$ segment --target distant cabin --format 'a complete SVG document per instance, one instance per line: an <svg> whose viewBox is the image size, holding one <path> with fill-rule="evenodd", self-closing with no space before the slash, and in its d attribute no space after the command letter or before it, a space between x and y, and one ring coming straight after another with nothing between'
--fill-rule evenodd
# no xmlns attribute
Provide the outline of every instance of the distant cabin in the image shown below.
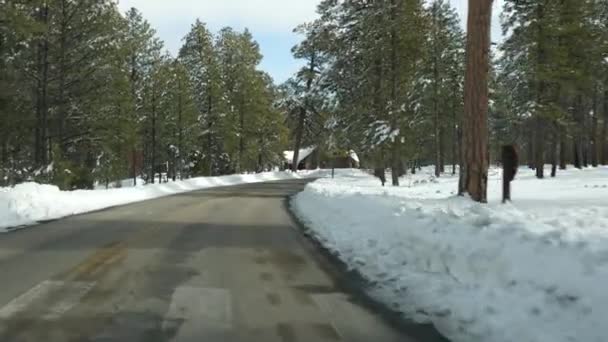
<svg viewBox="0 0 608 342"><path fill-rule="evenodd" d="M299 150L298 161L298 170L310 170L318 168L320 164L316 147L310 147ZM284 151L283 154L285 161L285 169L293 169L294 151Z"/></svg>
<svg viewBox="0 0 608 342"><path fill-rule="evenodd" d="M329 154L321 152L319 149L313 146L301 149L299 152L298 161L298 170L313 170L319 168L332 168L332 167L341 169L352 168L360 168L360 160L356 152L352 150L342 156L330 156ZM285 160L284 169L292 169L294 155L294 151L284 151L283 154Z"/></svg>

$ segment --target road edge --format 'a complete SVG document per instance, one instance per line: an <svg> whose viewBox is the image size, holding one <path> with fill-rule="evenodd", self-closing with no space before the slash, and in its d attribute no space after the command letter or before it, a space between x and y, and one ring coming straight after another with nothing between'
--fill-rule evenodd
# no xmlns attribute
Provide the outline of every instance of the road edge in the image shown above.
<svg viewBox="0 0 608 342"><path fill-rule="evenodd" d="M374 285L355 269L350 269L348 265L340 258L339 254L333 252L324 246L316 237L312 229L293 211L293 203L297 194L285 198L283 204L295 226L304 245L313 257L321 269L325 270L333 279L339 288L344 292L352 296L352 300L375 313L392 327L406 335L422 342L451 342L432 324L420 324L408 319L402 313L391 308L384 303L374 298L368 291Z"/></svg>

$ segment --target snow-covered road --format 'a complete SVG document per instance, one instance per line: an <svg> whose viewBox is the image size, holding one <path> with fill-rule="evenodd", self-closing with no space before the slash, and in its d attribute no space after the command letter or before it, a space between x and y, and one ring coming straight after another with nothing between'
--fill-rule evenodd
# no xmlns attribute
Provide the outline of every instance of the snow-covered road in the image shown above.
<svg viewBox="0 0 608 342"><path fill-rule="evenodd" d="M602 342L608 339L608 294L605 289L608 282L608 168L562 171L556 179L537 180L531 170L523 169L513 185L514 204L500 204L500 170L491 170L489 204L481 205L455 195L457 180L453 175L435 180L430 169L425 169L417 175L402 178L403 186L382 188L377 180L365 173L354 170L341 173L335 180L323 179L309 185L293 202L293 208L321 242L375 285L372 294L394 308L419 321L431 321L455 342L559 342L563 341Z"/></svg>

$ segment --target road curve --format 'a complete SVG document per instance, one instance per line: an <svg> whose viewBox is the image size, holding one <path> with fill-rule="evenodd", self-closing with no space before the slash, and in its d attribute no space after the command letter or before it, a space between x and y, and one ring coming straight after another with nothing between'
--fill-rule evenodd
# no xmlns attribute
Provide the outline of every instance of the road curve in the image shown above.
<svg viewBox="0 0 608 342"><path fill-rule="evenodd" d="M343 286L345 277L328 265L329 261L300 234L285 207L285 199L303 189L305 180L253 184L187 193L51 222L0 236L0 342L138 341L147 342L175 341L184 342L205 341L322 342L326 341L381 342L442 341L431 328L422 326L391 324Z"/></svg>

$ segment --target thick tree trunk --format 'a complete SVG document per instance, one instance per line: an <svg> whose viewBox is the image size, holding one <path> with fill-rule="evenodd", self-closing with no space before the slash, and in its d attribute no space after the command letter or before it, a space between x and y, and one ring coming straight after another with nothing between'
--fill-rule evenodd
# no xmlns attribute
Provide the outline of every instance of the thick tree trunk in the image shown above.
<svg viewBox="0 0 608 342"><path fill-rule="evenodd" d="M551 156L550 156L552 168L551 171L551 177L555 178L557 174L558 164L558 150L560 143L559 144L560 138L560 133L558 124L555 121L552 126L552 140L550 148L551 152L550 151Z"/></svg>
<svg viewBox="0 0 608 342"><path fill-rule="evenodd" d="M445 143L446 139L445 138L445 134L444 130L441 126L440 129L440 171L442 174L445 173L445 168L446 156L445 149L446 151Z"/></svg>
<svg viewBox="0 0 608 342"><path fill-rule="evenodd" d="M38 167L46 166L49 162L50 156L49 150L50 150L48 119L48 114L49 110L48 105L49 54L49 43L47 33L44 33L38 44L38 62L37 69L38 75L36 108L37 118L35 146L35 161ZM49 11L49 7L46 2L39 10L39 15L38 19L42 25L48 27Z"/></svg>
<svg viewBox="0 0 608 342"><path fill-rule="evenodd" d="M133 106L132 111L133 119L137 118L137 91L136 87L137 73L137 58L135 54L130 56L130 74L131 98L132 104ZM134 138L132 142L132 155L131 176L133 180L133 186L137 186L137 153L136 138Z"/></svg>
<svg viewBox="0 0 608 342"><path fill-rule="evenodd" d="M528 167L531 169L535 169L534 154L535 156L535 137L533 128L528 130L528 135L527 152L526 154Z"/></svg>
<svg viewBox="0 0 608 342"><path fill-rule="evenodd" d="M489 106L489 92L488 88L489 72L489 62L491 22L492 18L492 0L469 0L469 5L465 86L465 94L464 98L465 108L464 133L466 169L465 187L467 192L475 202L487 202L487 189L489 160L488 139L488 123L487 118Z"/></svg>
<svg viewBox="0 0 608 342"><path fill-rule="evenodd" d="M602 150L601 163L603 165L608 165L608 87L604 90L603 103L603 121L601 137L600 141L602 146Z"/></svg>
<svg viewBox="0 0 608 342"><path fill-rule="evenodd" d="M433 30L434 42L433 46L434 50L433 57L433 103L434 123L435 145L435 175L438 179L441 175L442 164L441 159L442 153L441 149L442 147L439 106L438 104L439 100L439 73L437 41L437 15L435 7L433 9Z"/></svg>
<svg viewBox="0 0 608 342"><path fill-rule="evenodd" d="M67 7L66 1L62 0L61 3L60 38L59 49L59 79L58 98L57 127L57 133L56 142L58 145L61 158L65 157L66 150L65 133L65 124L67 119L65 94L66 90L66 76L67 72L66 60L67 38L66 36L69 23L67 22L68 18Z"/></svg>
<svg viewBox="0 0 608 342"><path fill-rule="evenodd" d="M208 114L207 112L208 117L207 130L208 130L207 135L207 166L206 164L207 170L207 176L214 176L213 167L214 160L213 151L213 136L212 131L214 127L213 115L214 105L213 98L210 93L208 96Z"/></svg>
<svg viewBox="0 0 608 342"><path fill-rule="evenodd" d="M182 80L180 76L178 79L178 116L177 127L178 143L176 157L176 171L180 180L183 180L183 145L183 118L182 120L183 112L183 101L182 97L183 93L182 84Z"/></svg>
<svg viewBox="0 0 608 342"><path fill-rule="evenodd" d="M456 175L456 168L457 164L459 164L461 160L459 156L459 146L460 142L457 118L456 107L454 103L452 103L453 128L452 155L452 175Z"/></svg>
<svg viewBox="0 0 608 342"><path fill-rule="evenodd" d="M155 82L156 81L152 80L151 117L151 154L150 158L151 162L150 174L149 178L154 185L155 181L156 159L156 97Z"/></svg>
<svg viewBox="0 0 608 342"><path fill-rule="evenodd" d="M438 179L441 175L441 142L439 124L439 118L437 110L435 113L435 121L434 123L435 127L434 132L435 130L435 175Z"/></svg>
<svg viewBox="0 0 608 342"><path fill-rule="evenodd" d="M582 159L583 150L582 145L579 139L580 138L575 137L574 139L573 148L573 157L574 167L578 169L582 169L583 168Z"/></svg>
<svg viewBox="0 0 608 342"><path fill-rule="evenodd" d="M459 128L457 133L458 141L458 146L459 146L458 150L459 170L458 195L463 196L467 192L466 187L466 163L465 156L464 135L463 128Z"/></svg>
<svg viewBox="0 0 608 342"><path fill-rule="evenodd" d="M299 168L299 152L301 147L303 135L304 126L306 113L306 109L302 107L300 110L296 131L295 143L294 147L292 165L292 171L297 172Z"/></svg>
<svg viewBox="0 0 608 342"><path fill-rule="evenodd" d="M241 95L241 101L239 111L239 149L238 154L237 173L242 172L243 165L243 161L245 149L245 125L244 108L243 98Z"/></svg>
<svg viewBox="0 0 608 342"><path fill-rule="evenodd" d="M6 135L0 137L0 185L5 186L9 185L8 178L8 174L12 172L12 170L9 170L8 159L9 161L8 154L8 139Z"/></svg>
<svg viewBox="0 0 608 342"><path fill-rule="evenodd" d="M598 105L597 100L598 102L597 96L598 97L597 89L594 89L593 100L593 115L591 119L592 120L591 125L589 153L590 153L591 165L596 168L599 164L600 155L599 157L599 150L597 141L598 133Z"/></svg>
<svg viewBox="0 0 608 342"><path fill-rule="evenodd" d="M538 116L535 120L535 136L534 163L536 170L536 176L539 180L544 178L544 158L545 136L545 120Z"/></svg>
<svg viewBox="0 0 608 342"><path fill-rule="evenodd" d="M296 130L296 136L293 156L292 167L292 171L297 172L299 167L298 158L299 160L299 151L301 148L303 138L305 121L308 108L308 101L307 97L304 101L304 106L300 108L300 114L299 112L298 122ZM306 85L306 93L308 94L312 87L313 81L313 77L316 65L316 55L317 54L313 53L310 58L308 67L309 75Z"/></svg>
<svg viewBox="0 0 608 342"><path fill-rule="evenodd" d="M545 81L541 78L536 80L537 94L536 92L537 111L535 119L535 140L534 163L536 170L536 176L539 180L544 178L544 166L545 162L544 158L545 144L545 127L546 123L543 117L544 104L545 98ZM544 45L545 41L543 25L537 25L538 30L537 35L537 68L542 69L545 64L545 52ZM536 7L537 17L540 22L544 20L545 1L538 1ZM542 77L540 70L538 73Z"/></svg>
<svg viewBox="0 0 608 342"><path fill-rule="evenodd" d="M583 123L584 119L582 95L577 95L574 112L576 124L575 131L573 138L573 158L574 166L579 169L583 169L583 160L584 148L583 146L584 142L582 137L583 135Z"/></svg>
<svg viewBox="0 0 608 342"><path fill-rule="evenodd" d="M559 126L559 150L560 156L559 161L560 165L559 166L560 170L566 170L567 168L568 157L567 150L568 146L567 141L567 135L566 130L563 126Z"/></svg>
<svg viewBox="0 0 608 342"><path fill-rule="evenodd" d="M402 165L401 164L400 153L401 155L401 145L399 139L395 139L391 147L391 164L392 186L400 186L399 179Z"/></svg>
<svg viewBox="0 0 608 342"><path fill-rule="evenodd" d="M397 77L398 69L397 53L398 45L396 28L397 22L396 12L399 0L391 0L391 34L390 32L391 46L390 62L391 68L391 113L391 127L393 131L399 130L399 126L397 104L397 92L398 82ZM401 152L400 144L401 134L398 134L392 143L391 150L391 163L392 185L395 186L399 186L399 176L401 164L400 154Z"/></svg>

